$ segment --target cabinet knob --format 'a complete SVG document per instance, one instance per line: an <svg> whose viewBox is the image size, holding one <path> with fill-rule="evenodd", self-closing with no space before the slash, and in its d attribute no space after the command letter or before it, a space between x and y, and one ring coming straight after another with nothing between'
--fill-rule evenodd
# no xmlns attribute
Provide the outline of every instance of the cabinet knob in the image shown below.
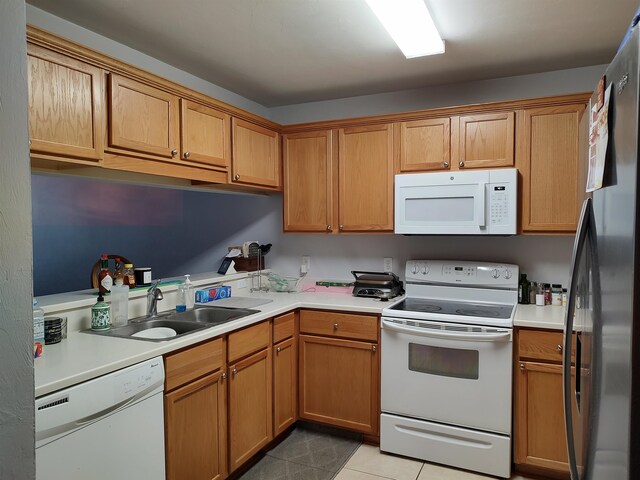
<svg viewBox="0 0 640 480"><path fill-rule="evenodd" d="M338 330L339 326L338 322L337 324L336 322L333 326L334 331L335 330Z"/></svg>
<svg viewBox="0 0 640 480"><path fill-rule="evenodd" d="M524 371L525 367L526 366L522 363L520 363L520 367L519 365L520 370Z"/></svg>
<svg viewBox="0 0 640 480"><path fill-rule="evenodd" d="M281 352L281 347L277 347L276 350L277 353Z"/></svg>
<svg viewBox="0 0 640 480"><path fill-rule="evenodd" d="M332 228L331 225L327 225L326 229L327 231L331 231Z"/></svg>
<svg viewBox="0 0 640 480"><path fill-rule="evenodd" d="M172 150L171 151L171 155L175 157L178 153L179 152L175 149L174 149Z"/></svg>
<svg viewBox="0 0 640 480"><path fill-rule="evenodd" d="M557 347L556 347L558 352L562 353L563 350L563 346L559 344L558 343Z"/></svg>
<svg viewBox="0 0 640 480"><path fill-rule="evenodd" d="M459 167L464 167L465 163L464 165L464 161L459 161Z"/></svg>
<svg viewBox="0 0 640 480"><path fill-rule="evenodd" d="M344 225L339 225L339 229L342 230L344 229Z"/></svg>
<svg viewBox="0 0 640 480"><path fill-rule="evenodd" d="M29 138L29 146L33 145L32 144L32 142Z"/></svg>
<svg viewBox="0 0 640 480"><path fill-rule="evenodd" d="M232 373L234 376L237 375L237 369L235 368L233 368Z"/></svg>
<svg viewBox="0 0 640 480"><path fill-rule="evenodd" d="M372 352L374 352L374 354L377 350L377 349L376 345L372 345Z"/></svg>
<svg viewBox="0 0 640 480"><path fill-rule="evenodd" d="M184 158L187 159L190 157L190 153L191 152L187 151L185 152L184 153Z"/></svg>
<svg viewBox="0 0 640 480"><path fill-rule="evenodd" d="M225 373L222 373L221 378L223 380L225 380L227 377L226 371Z"/></svg>
<svg viewBox="0 0 640 480"><path fill-rule="evenodd" d="M234 180L238 180L240 179L240 175L238 174L237 173L234 177Z"/></svg>
<svg viewBox="0 0 640 480"><path fill-rule="evenodd" d="M444 163L443 161L443 166L444 168L448 168L449 166L449 162L445 161Z"/></svg>

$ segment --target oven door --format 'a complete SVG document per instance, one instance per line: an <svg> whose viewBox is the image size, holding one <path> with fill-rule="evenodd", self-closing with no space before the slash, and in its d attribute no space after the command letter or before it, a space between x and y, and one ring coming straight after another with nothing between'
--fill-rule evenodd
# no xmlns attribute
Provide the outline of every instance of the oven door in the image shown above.
<svg viewBox="0 0 640 480"><path fill-rule="evenodd" d="M427 321L406 320L387 317L382 318L381 406L383 412L510 435L511 429L512 362L512 330L508 328L478 327Z"/></svg>

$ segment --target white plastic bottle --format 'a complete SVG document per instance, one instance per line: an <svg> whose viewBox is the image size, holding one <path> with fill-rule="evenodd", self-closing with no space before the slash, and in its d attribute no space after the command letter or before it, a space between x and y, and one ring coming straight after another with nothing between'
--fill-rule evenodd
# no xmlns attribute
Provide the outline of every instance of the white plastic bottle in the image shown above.
<svg viewBox="0 0 640 480"><path fill-rule="evenodd" d="M33 309L34 331L34 358L42 356L44 345L45 344L44 337L44 310L38 307L37 299L33 298Z"/></svg>
<svg viewBox="0 0 640 480"><path fill-rule="evenodd" d="M190 280L190 275L186 274L184 283L185 285L185 301L186 309L189 310L194 308L195 298L195 294L193 285Z"/></svg>

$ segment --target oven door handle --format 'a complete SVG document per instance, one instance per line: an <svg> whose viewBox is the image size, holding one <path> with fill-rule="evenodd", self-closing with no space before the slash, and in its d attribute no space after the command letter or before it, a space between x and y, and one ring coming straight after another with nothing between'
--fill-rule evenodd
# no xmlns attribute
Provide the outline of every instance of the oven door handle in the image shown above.
<svg viewBox="0 0 640 480"><path fill-rule="evenodd" d="M383 328L404 333L414 334L427 337L442 338L457 340L480 341L491 341L510 340L512 335L511 330L499 330L495 333L479 332L480 333L462 332L450 332L439 330L434 330L417 327L412 327L389 322L382 319Z"/></svg>

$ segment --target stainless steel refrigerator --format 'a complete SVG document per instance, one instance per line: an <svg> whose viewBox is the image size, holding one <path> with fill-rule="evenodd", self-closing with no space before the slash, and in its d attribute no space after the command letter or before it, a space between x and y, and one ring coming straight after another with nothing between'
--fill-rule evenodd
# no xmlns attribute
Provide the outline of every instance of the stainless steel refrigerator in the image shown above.
<svg viewBox="0 0 640 480"><path fill-rule="evenodd" d="M606 85L611 87L608 124L609 136L602 188L593 192L591 198L585 200L575 242L564 336L564 400L569 462L572 480L607 480L640 479L640 293L638 179L640 51L640 32L636 25L606 71ZM597 93L591 98L591 104L597 101Z"/></svg>

